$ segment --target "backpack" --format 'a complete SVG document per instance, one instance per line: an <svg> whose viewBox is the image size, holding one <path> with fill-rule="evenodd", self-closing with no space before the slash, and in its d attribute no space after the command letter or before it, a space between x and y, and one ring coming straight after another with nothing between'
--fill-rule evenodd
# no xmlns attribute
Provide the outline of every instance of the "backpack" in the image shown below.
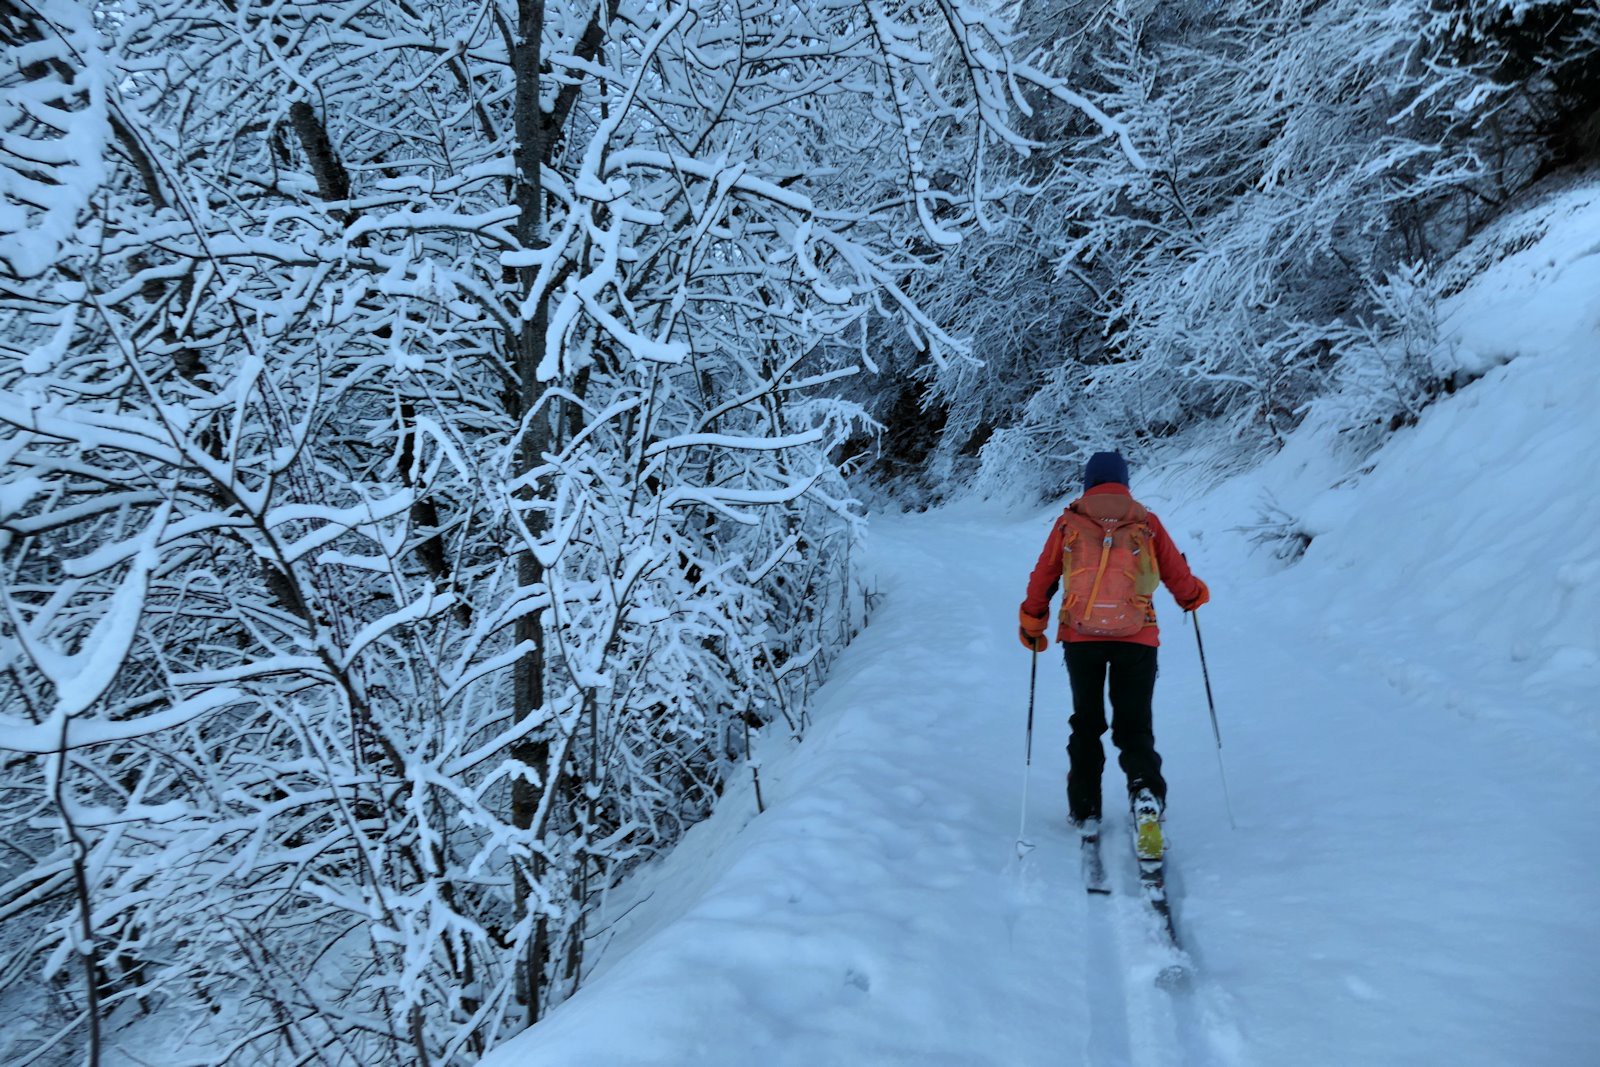
<svg viewBox="0 0 1600 1067"><path fill-rule="evenodd" d="M1155 621L1151 598L1160 580L1153 548L1154 535L1146 508L1126 496L1107 494L1080 498L1062 515L1063 544L1061 621L1085 637L1115 638L1132 636Z"/></svg>

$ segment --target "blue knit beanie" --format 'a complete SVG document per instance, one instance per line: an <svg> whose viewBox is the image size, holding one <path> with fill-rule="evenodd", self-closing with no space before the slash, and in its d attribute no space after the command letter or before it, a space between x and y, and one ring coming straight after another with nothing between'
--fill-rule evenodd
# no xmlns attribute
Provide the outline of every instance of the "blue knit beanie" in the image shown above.
<svg viewBox="0 0 1600 1067"><path fill-rule="evenodd" d="M1094 454L1088 461L1085 468L1085 490L1091 489L1100 484L1109 483L1127 485L1129 476L1126 462L1118 451L1102 451Z"/></svg>

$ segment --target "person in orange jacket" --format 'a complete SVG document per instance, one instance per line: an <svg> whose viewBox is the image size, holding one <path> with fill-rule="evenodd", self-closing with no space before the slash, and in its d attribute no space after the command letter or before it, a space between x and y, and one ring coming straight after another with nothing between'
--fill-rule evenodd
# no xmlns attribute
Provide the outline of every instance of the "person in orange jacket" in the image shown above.
<svg viewBox="0 0 1600 1067"><path fill-rule="evenodd" d="M1062 644L1073 697L1069 744L1068 803L1071 820L1086 835L1096 834L1101 813L1101 781L1105 758L1101 738L1108 728L1104 700L1108 682L1112 712L1111 733L1127 783L1142 850L1161 854L1159 822L1167 791L1153 734L1152 708L1160 632L1149 596L1159 579L1185 611L1193 611L1210 600L1207 586L1193 574L1159 519L1131 497L1126 461L1118 452L1096 452L1085 465L1085 492L1057 519L1032 572L1020 611L1020 640L1031 652L1044 652L1051 599L1062 580L1064 561L1070 568L1066 592L1056 637ZM1096 619L1087 612L1105 598L1120 580L1134 611ZM1105 554L1111 553L1116 531L1120 563L1108 582ZM1086 597L1081 591L1086 585L1094 591Z"/></svg>

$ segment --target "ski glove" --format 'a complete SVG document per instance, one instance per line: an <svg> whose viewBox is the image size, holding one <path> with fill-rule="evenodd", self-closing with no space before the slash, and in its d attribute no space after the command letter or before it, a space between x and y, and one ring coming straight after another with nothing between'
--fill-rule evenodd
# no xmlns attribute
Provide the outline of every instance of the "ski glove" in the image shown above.
<svg viewBox="0 0 1600 1067"><path fill-rule="evenodd" d="M1044 632L1048 624L1048 619L1033 616L1024 611L1019 611L1019 638L1024 646L1035 653L1044 651L1050 642Z"/></svg>
<svg viewBox="0 0 1600 1067"><path fill-rule="evenodd" d="M1203 581L1197 577L1193 580L1198 587L1198 591L1193 597L1186 601L1180 602L1180 607L1185 611L1192 612L1210 601L1209 589Z"/></svg>

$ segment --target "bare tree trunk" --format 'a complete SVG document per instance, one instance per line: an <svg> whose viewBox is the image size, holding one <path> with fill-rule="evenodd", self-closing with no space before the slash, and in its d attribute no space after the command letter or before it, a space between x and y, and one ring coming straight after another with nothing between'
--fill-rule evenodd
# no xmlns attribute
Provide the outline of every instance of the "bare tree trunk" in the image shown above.
<svg viewBox="0 0 1600 1067"><path fill-rule="evenodd" d="M519 212L515 233L522 248L530 250L541 245L542 211L541 168L545 152L545 128L539 106L543 0L518 0L518 19L511 56L514 81L515 177L514 196ZM549 442L549 411L532 414L540 393L538 370L545 354L547 307L541 299L532 318L524 321L516 336L514 364L519 384L517 415L524 420L517 469L524 476L537 465ZM516 663L513 684L514 716L519 720L537 712L545 704L545 638L537 613L518 618L513 637L530 648ZM547 918L540 916L523 962L522 996L530 1026L540 1018L549 951ZM512 754L548 789L549 736L539 732L514 744ZM511 813L514 826L525 831L532 828L541 797L541 786L521 777L512 786ZM518 910L525 914L532 897L532 883L542 876L545 862L535 855L516 882ZM525 549L517 555L518 585L525 590L544 580L543 568L532 552ZM532 292L538 270L531 265L517 268L517 287L523 300ZM543 512L526 511L522 517L531 536L537 537L546 526ZM531 503L533 492L529 485L519 491L519 499Z"/></svg>
<svg viewBox="0 0 1600 1067"><path fill-rule="evenodd" d="M350 185L348 173L334 148L325 127L308 102L298 99L290 105L289 111L291 122L310 163L318 185L319 196L325 201L334 202L349 201ZM343 209L330 209L330 215L342 224L354 221L354 216Z"/></svg>
<svg viewBox="0 0 1600 1067"><path fill-rule="evenodd" d="M54 779L53 798L63 827L69 840L72 857L72 874L77 903L80 942L78 950L84 971L86 1001L87 1037L85 1067L99 1067L101 1060L101 1018L100 995L103 980L92 919L92 903L87 874L88 846L73 822L65 794L69 766L67 736L70 718L63 716Z"/></svg>

